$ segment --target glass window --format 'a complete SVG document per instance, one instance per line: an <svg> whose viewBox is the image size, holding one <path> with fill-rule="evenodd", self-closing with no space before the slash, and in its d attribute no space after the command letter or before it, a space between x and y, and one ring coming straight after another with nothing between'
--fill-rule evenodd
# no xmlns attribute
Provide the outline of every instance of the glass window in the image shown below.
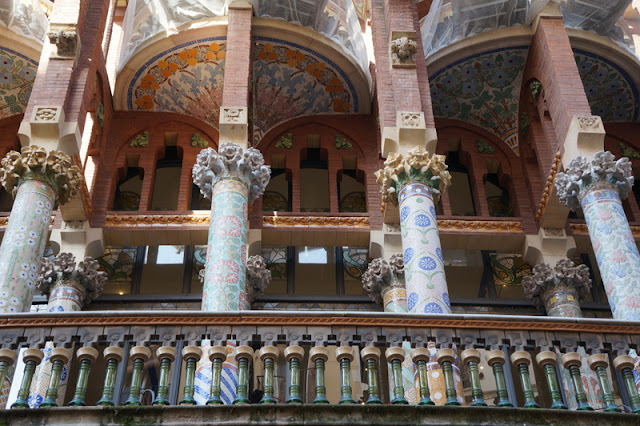
<svg viewBox="0 0 640 426"><path fill-rule="evenodd" d="M481 286L484 270L484 266L481 252L468 250L454 249L443 250L443 254L447 284L451 296L459 298L469 298L486 297L486 291L481 291Z"/></svg>
<svg viewBox="0 0 640 426"><path fill-rule="evenodd" d="M471 186L469 178L469 174L466 167L460 163L458 151L449 151L447 158L448 170L450 171L452 182L452 188L456 189L448 192L449 196L451 211L453 216L476 216L476 211L474 205Z"/></svg>
<svg viewBox="0 0 640 426"><path fill-rule="evenodd" d="M522 279L526 276L532 276L532 266L525 262L520 254L508 253L491 253L489 256L497 298L502 299L524 299L524 291L522 285Z"/></svg>
<svg viewBox="0 0 640 426"><path fill-rule="evenodd" d="M137 247L106 247L105 254L97 259L100 265L100 270L106 272L108 280L104 287L103 294L116 294L123 295L132 293L132 285L134 278L134 268L136 263Z"/></svg>
<svg viewBox="0 0 640 426"><path fill-rule="evenodd" d="M147 246L145 250L140 285L140 294L169 294L182 293L183 289L184 266L185 260L185 246L161 245L159 246Z"/></svg>
<svg viewBox="0 0 640 426"><path fill-rule="evenodd" d="M193 252L191 266L190 283L189 294L202 294L203 284L199 277L200 271L204 269L206 262L206 257L207 245L197 245L193 247Z"/></svg>
<svg viewBox="0 0 640 426"><path fill-rule="evenodd" d="M490 216L495 217L513 217L513 212L509 196L508 191L499 185L498 174L492 173L487 175L484 185L488 206Z"/></svg>
<svg viewBox="0 0 640 426"><path fill-rule="evenodd" d="M368 264L367 260L368 252L368 248L356 247L342 247L342 255L344 286L344 295L351 296L359 296L364 294L362 282L362 274L367 270Z"/></svg>
<svg viewBox="0 0 640 426"><path fill-rule="evenodd" d="M283 169L272 169L271 174L271 178L267 186L263 196L262 210L266 212L280 211L291 212L291 186L290 171Z"/></svg>
<svg viewBox="0 0 640 426"><path fill-rule="evenodd" d="M338 176L339 212L367 212L364 179L364 173L359 170L340 170Z"/></svg>
<svg viewBox="0 0 640 426"><path fill-rule="evenodd" d="M113 207L113 211L135 211L139 210L141 193L144 175L144 171L142 168L134 167L129 167L126 172L126 176L118 182L115 195Z"/></svg>
<svg viewBox="0 0 640 426"><path fill-rule="evenodd" d="M296 247L295 290L295 295L336 295L336 269L335 250L331 247L305 247Z"/></svg>
<svg viewBox="0 0 640 426"><path fill-rule="evenodd" d="M300 190L301 212L330 212L329 193L329 179L327 157L327 151L319 148L307 148L301 151L300 174L301 178L300 182L301 186Z"/></svg>
<svg viewBox="0 0 640 426"><path fill-rule="evenodd" d="M265 294L288 294L288 279L289 277L287 263L287 247L263 247L261 253L265 261L267 267L271 272L271 282L265 291Z"/></svg>
<svg viewBox="0 0 640 426"><path fill-rule="evenodd" d="M179 155L178 147L174 146L167 146L165 149L165 154L164 158L157 161L156 166L153 194L151 205L151 209L157 211L172 211L177 210L182 168L182 161Z"/></svg>

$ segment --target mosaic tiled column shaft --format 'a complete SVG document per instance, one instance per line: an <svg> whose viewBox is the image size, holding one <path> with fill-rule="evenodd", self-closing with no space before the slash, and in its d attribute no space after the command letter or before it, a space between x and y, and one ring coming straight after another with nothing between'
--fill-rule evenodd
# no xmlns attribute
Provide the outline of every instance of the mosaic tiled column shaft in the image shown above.
<svg viewBox="0 0 640 426"><path fill-rule="evenodd" d="M31 304L42 257L45 248L51 214L57 202L64 204L74 195L81 180L80 170L76 166L72 166L70 158L66 154L52 150L48 155L44 149L36 146L24 147L21 154L16 151L10 151L1 162L0 180L7 191L15 193L15 198L6 232L0 247L0 312L20 312L29 310Z"/></svg>
<svg viewBox="0 0 640 426"><path fill-rule="evenodd" d="M588 267L584 265L575 265L570 259L560 259L553 270L548 264L537 264L533 269L533 276L523 278L522 284L527 297L540 309L544 308L548 316L569 317L583 317L579 302L585 298L590 292L591 284Z"/></svg>
<svg viewBox="0 0 640 426"><path fill-rule="evenodd" d="M559 173L555 183L560 200L565 203L573 210L582 207L598 265L614 318L621 320L640 320L640 287L636 284L640 276L640 256L620 200L626 198L633 184L631 164L626 157L617 161L611 152L598 152L590 162L580 156L571 161L565 173Z"/></svg>
<svg viewBox="0 0 640 426"><path fill-rule="evenodd" d="M429 154L417 146L408 153L406 159L400 154L391 153L385 162L385 169L376 173L385 200L392 203L399 203L401 232L404 260L404 270L408 309L409 313L450 313L451 311L436 217L435 204L442 190L450 184L451 177L444 162L444 156Z"/></svg>
<svg viewBox="0 0 640 426"><path fill-rule="evenodd" d="M248 227L248 205L264 192L270 176L270 170L266 165L260 152L252 148L243 151L241 147L231 142L220 145L219 153L210 148L202 150L193 169L193 180L200 188L204 196L212 200L206 264L205 270L202 307L203 311L229 311L250 309L250 302L247 290L246 269L246 247Z"/></svg>

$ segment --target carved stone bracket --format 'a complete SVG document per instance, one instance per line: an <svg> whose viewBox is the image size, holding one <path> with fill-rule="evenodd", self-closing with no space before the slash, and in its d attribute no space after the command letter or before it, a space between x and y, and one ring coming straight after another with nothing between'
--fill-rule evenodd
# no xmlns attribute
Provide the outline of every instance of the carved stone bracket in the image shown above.
<svg viewBox="0 0 640 426"><path fill-rule="evenodd" d="M390 47L392 67L401 68L415 68L416 64L415 55L418 50L418 45L416 41L416 32L409 32L393 31L390 43Z"/></svg>
<svg viewBox="0 0 640 426"><path fill-rule="evenodd" d="M266 263L263 257L258 255L248 257L247 262L247 279L249 298L252 302L261 296L271 281L271 272L267 267Z"/></svg>
<svg viewBox="0 0 640 426"><path fill-rule="evenodd" d="M107 274L99 269L100 265L93 257L85 257L84 260L76 264L75 257L69 253L61 253L53 258L43 258L40 274L36 284L37 288L44 294L49 294L54 287L65 282L80 288L84 291L84 298L83 302L87 304L101 295L105 284L107 280Z"/></svg>
<svg viewBox="0 0 640 426"><path fill-rule="evenodd" d="M258 149L250 148L244 150L238 145L234 143L222 143L218 152L211 148L203 149L198 155L192 174L193 180L199 187L201 192L206 198L211 199L213 188L218 181L227 178L236 178L241 180L249 187L249 201L251 202L262 195L270 179L270 167L264 165L264 158Z"/></svg>
<svg viewBox="0 0 640 426"><path fill-rule="evenodd" d="M396 287L404 287L404 264L402 254L394 254L388 262L381 258L378 258L369 263L368 269L362 275L363 288L374 302L380 304L383 300L383 295L388 289Z"/></svg>
<svg viewBox="0 0 640 426"><path fill-rule="evenodd" d="M51 55L52 58L61 59L75 59L80 46L80 40L77 32L77 28L76 24L66 23L55 23L51 22L48 34L48 36L50 43L56 45L56 52Z"/></svg>
<svg viewBox="0 0 640 426"><path fill-rule="evenodd" d="M432 189L434 196L434 201L437 202L441 192L451 184L451 176L447 169L444 155L431 155L426 151L420 147L415 147L408 152L406 158L401 154L393 152L389 154L384 164L384 169L377 171L375 174L377 178L377 183L381 185L381 192L383 201L392 203L394 205L398 205L397 193L403 186L410 182L421 182L427 185Z"/></svg>
<svg viewBox="0 0 640 426"><path fill-rule="evenodd" d="M51 151L47 154L46 149L33 145L22 148L22 153L11 151L2 159L0 170L0 181L5 189L15 195L17 188L22 181L29 179L41 180L49 184L56 190L57 200L60 204L65 204L76 194L82 181L82 174L80 168L72 164L71 159L67 154L59 151Z"/></svg>
<svg viewBox="0 0 640 426"><path fill-rule="evenodd" d="M541 310L544 305L544 301L549 293L553 291L561 291L566 288L569 288L577 293L580 301L584 299L591 289L591 281L587 265L575 265L574 262L568 259L562 259L558 261L553 269L547 264L543 263L536 265L533 269L533 276L523 277L522 284L525 292L525 296Z"/></svg>
<svg viewBox="0 0 640 426"><path fill-rule="evenodd" d="M633 186L634 180L631 163L628 158L624 157L616 161L613 153L599 151L590 162L584 157L577 157L570 162L565 173L558 173L555 184L560 201L564 203L573 211L580 207L580 200L585 194L585 190L597 184L607 185L617 190L621 199L625 199Z"/></svg>

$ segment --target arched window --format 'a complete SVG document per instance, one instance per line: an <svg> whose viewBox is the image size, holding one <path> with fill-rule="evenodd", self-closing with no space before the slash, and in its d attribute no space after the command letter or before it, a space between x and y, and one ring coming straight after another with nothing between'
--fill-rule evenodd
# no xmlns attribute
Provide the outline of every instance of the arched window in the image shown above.
<svg viewBox="0 0 640 426"><path fill-rule="evenodd" d="M367 211L366 205L365 184L365 176L363 171L354 169L344 169L338 171L338 176L337 180L338 186L339 212L352 212L363 213Z"/></svg>
<svg viewBox="0 0 640 426"><path fill-rule="evenodd" d="M476 216L476 210L474 205L469 175L467 168L460 162L459 151L449 151L447 157L448 169L451 175L452 186L455 190L449 191L449 197L452 215L457 216Z"/></svg>
<svg viewBox="0 0 640 426"><path fill-rule="evenodd" d="M508 191L500 185L498 173L488 173L484 181L484 186L489 212L490 216L495 217L512 217L514 216Z"/></svg>
<svg viewBox="0 0 640 426"><path fill-rule="evenodd" d="M165 154L163 158L157 161L156 165L153 194L152 198L151 209L166 211L177 210L181 176L182 170L182 157L179 146L165 146Z"/></svg>
<svg viewBox="0 0 640 426"><path fill-rule="evenodd" d="M284 168L277 168L271 167L271 178L263 195L262 210L266 212L275 211L289 212L292 210L291 205L291 171Z"/></svg>
<svg viewBox="0 0 640 426"><path fill-rule="evenodd" d="M329 189L329 177L327 155L327 149L315 148L301 149L300 156L300 190L301 212L330 212Z"/></svg>
<svg viewBox="0 0 640 426"><path fill-rule="evenodd" d="M113 211L135 211L139 210L140 204L140 198L144 176L144 169L137 167L129 167L123 172L124 176L120 179L116 187L116 191L113 206Z"/></svg>

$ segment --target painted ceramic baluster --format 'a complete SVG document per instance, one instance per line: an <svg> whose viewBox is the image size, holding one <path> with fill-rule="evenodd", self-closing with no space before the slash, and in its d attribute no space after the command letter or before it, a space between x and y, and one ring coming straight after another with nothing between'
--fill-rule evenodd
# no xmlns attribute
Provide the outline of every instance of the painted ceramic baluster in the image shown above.
<svg viewBox="0 0 640 426"><path fill-rule="evenodd" d="M103 354L107 364L103 388L102 398L95 404L99 406L112 406L114 405L113 401L114 389L118 366L123 359L125 354L123 349L117 346L110 346L104 350Z"/></svg>
<svg viewBox="0 0 640 426"><path fill-rule="evenodd" d="M313 404L328 404L329 402L326 397L325 376L325 364L328 359L328 352L327 348L320 346L312 347L309 353L310 358L310 362L315 365L316 387L315 385L316 395Z"/></svg>
<svg viewBox="0 0 640 426"><path fill-rule="evenodd" d="M206 405L222 405L223 403L221 396L221 386L222 370L223 362L227 359L228 351L225 346L213 346L209 348L209 357L212 363L212 371L211 382L210 397Z"/></svg>
<svg viewBox="0 0 640 426"><path fill-rule="evenodd" d="M285 359L289 364L290 379L289 388L289 395L286 402L292 404L302 403L303 402L300 396L300 362L304 356L304 350L301 346L293 345L286 348L284 353L285 355Z"/></svg>
<svg viewBox="0 0 640 426"><path fill-rule="evenodd" d="M239 346L236 350L236 360L238 367L238 379L236 393L236 398L232 404L247 404L250 402L248 397L249 377L249 363L253 356L254 352L252 348L248 346Z"/></svg>
<svg viewBox="0 0 640 426"><path fill-rule="evenodd" d="M141 385L144 373L144 365L149 359L151 355L150 349L144 346L136 346L130 349L130 357L133 362L132 376L129 397L124 405L129 406L137 406L141 405L140 396Z"/></svg>
<svg viewBox="0 0 640 426"><path fill-rule="evenodd" d="M196 367L197 362L199 361L202 355L202 351L200 347L196 346L185 346L182 351L182 356L186 365L185 370L185 381L183 391L183 397L179 404L180 405L197 405L197 404L194 398L194 387Z"/></svg>
<svg viewBox="0 0 640 426"><path fill-rule="evenodd" d="M159 376L157 393L156 397L152 403L152 405L169 405L168 395L169 393L169 376L172 362L176 359L177 352L176 348L169 346L160 346L156 352L156 356L160 363L160 376Z"/></svg>
<svg viewBox="0 0 640 426"><path fill-rule="evenodd" d="M552 402L551 409L569 409L563 402L557 375L556 370L556 366L557 358L555 353L551 351L544 351L537 354L536 357L536 363L542 367L544 371Z"/></svg>
<svg viewBox="0 0 640 426"><path fill-rule="evenodd" d="M620 412L620 410L615 403L615 399L612 393L607 370L609 365L607 354L593 354L588 357L587 362L590 368L595 371L603 394L603 398L605 402L605 412Z"/></svg>
<svg viewBox="0 0 640 426"><path fill-rule="evenodd" d="M582 363L580 353L573 352L562 355L561 360L563 365L570 373L578 405L577 410L593 411L593 408L588 403L586 394L582 382L580 367Z"/></svg>
<svg viewBox="0 0 640 426"><path fill-rule="evenodd" d="M479 369L478 365L481 359L479 350L474 349L466 349L461 353L462 362L467 364L470 374L472 390L472 395L473 399L470 405L473 406L487 406L486 402L483 399L483 392L480 383Z"/></svg>
<svg viewBox="0 0 640 426"><path fill-rule="evenodd" d="M94 347L81 347L76 354L77 358L80 363L79 371L74 397L69 403L68 406L86 406L85 398L86 394L89 375L93 364L97 358L99 353Z"/></svg>
<svg viewBox="0 0 640 426"><path fill-rule="evenodd" d="M39 349L26 349L23 354L23 361L25 365L23 377L16 401L11 406L12 409L24 409L29 408L29 403L28 403L32 379L36 369L36 366L40 364L44 356L43 352Z"/></svg>

